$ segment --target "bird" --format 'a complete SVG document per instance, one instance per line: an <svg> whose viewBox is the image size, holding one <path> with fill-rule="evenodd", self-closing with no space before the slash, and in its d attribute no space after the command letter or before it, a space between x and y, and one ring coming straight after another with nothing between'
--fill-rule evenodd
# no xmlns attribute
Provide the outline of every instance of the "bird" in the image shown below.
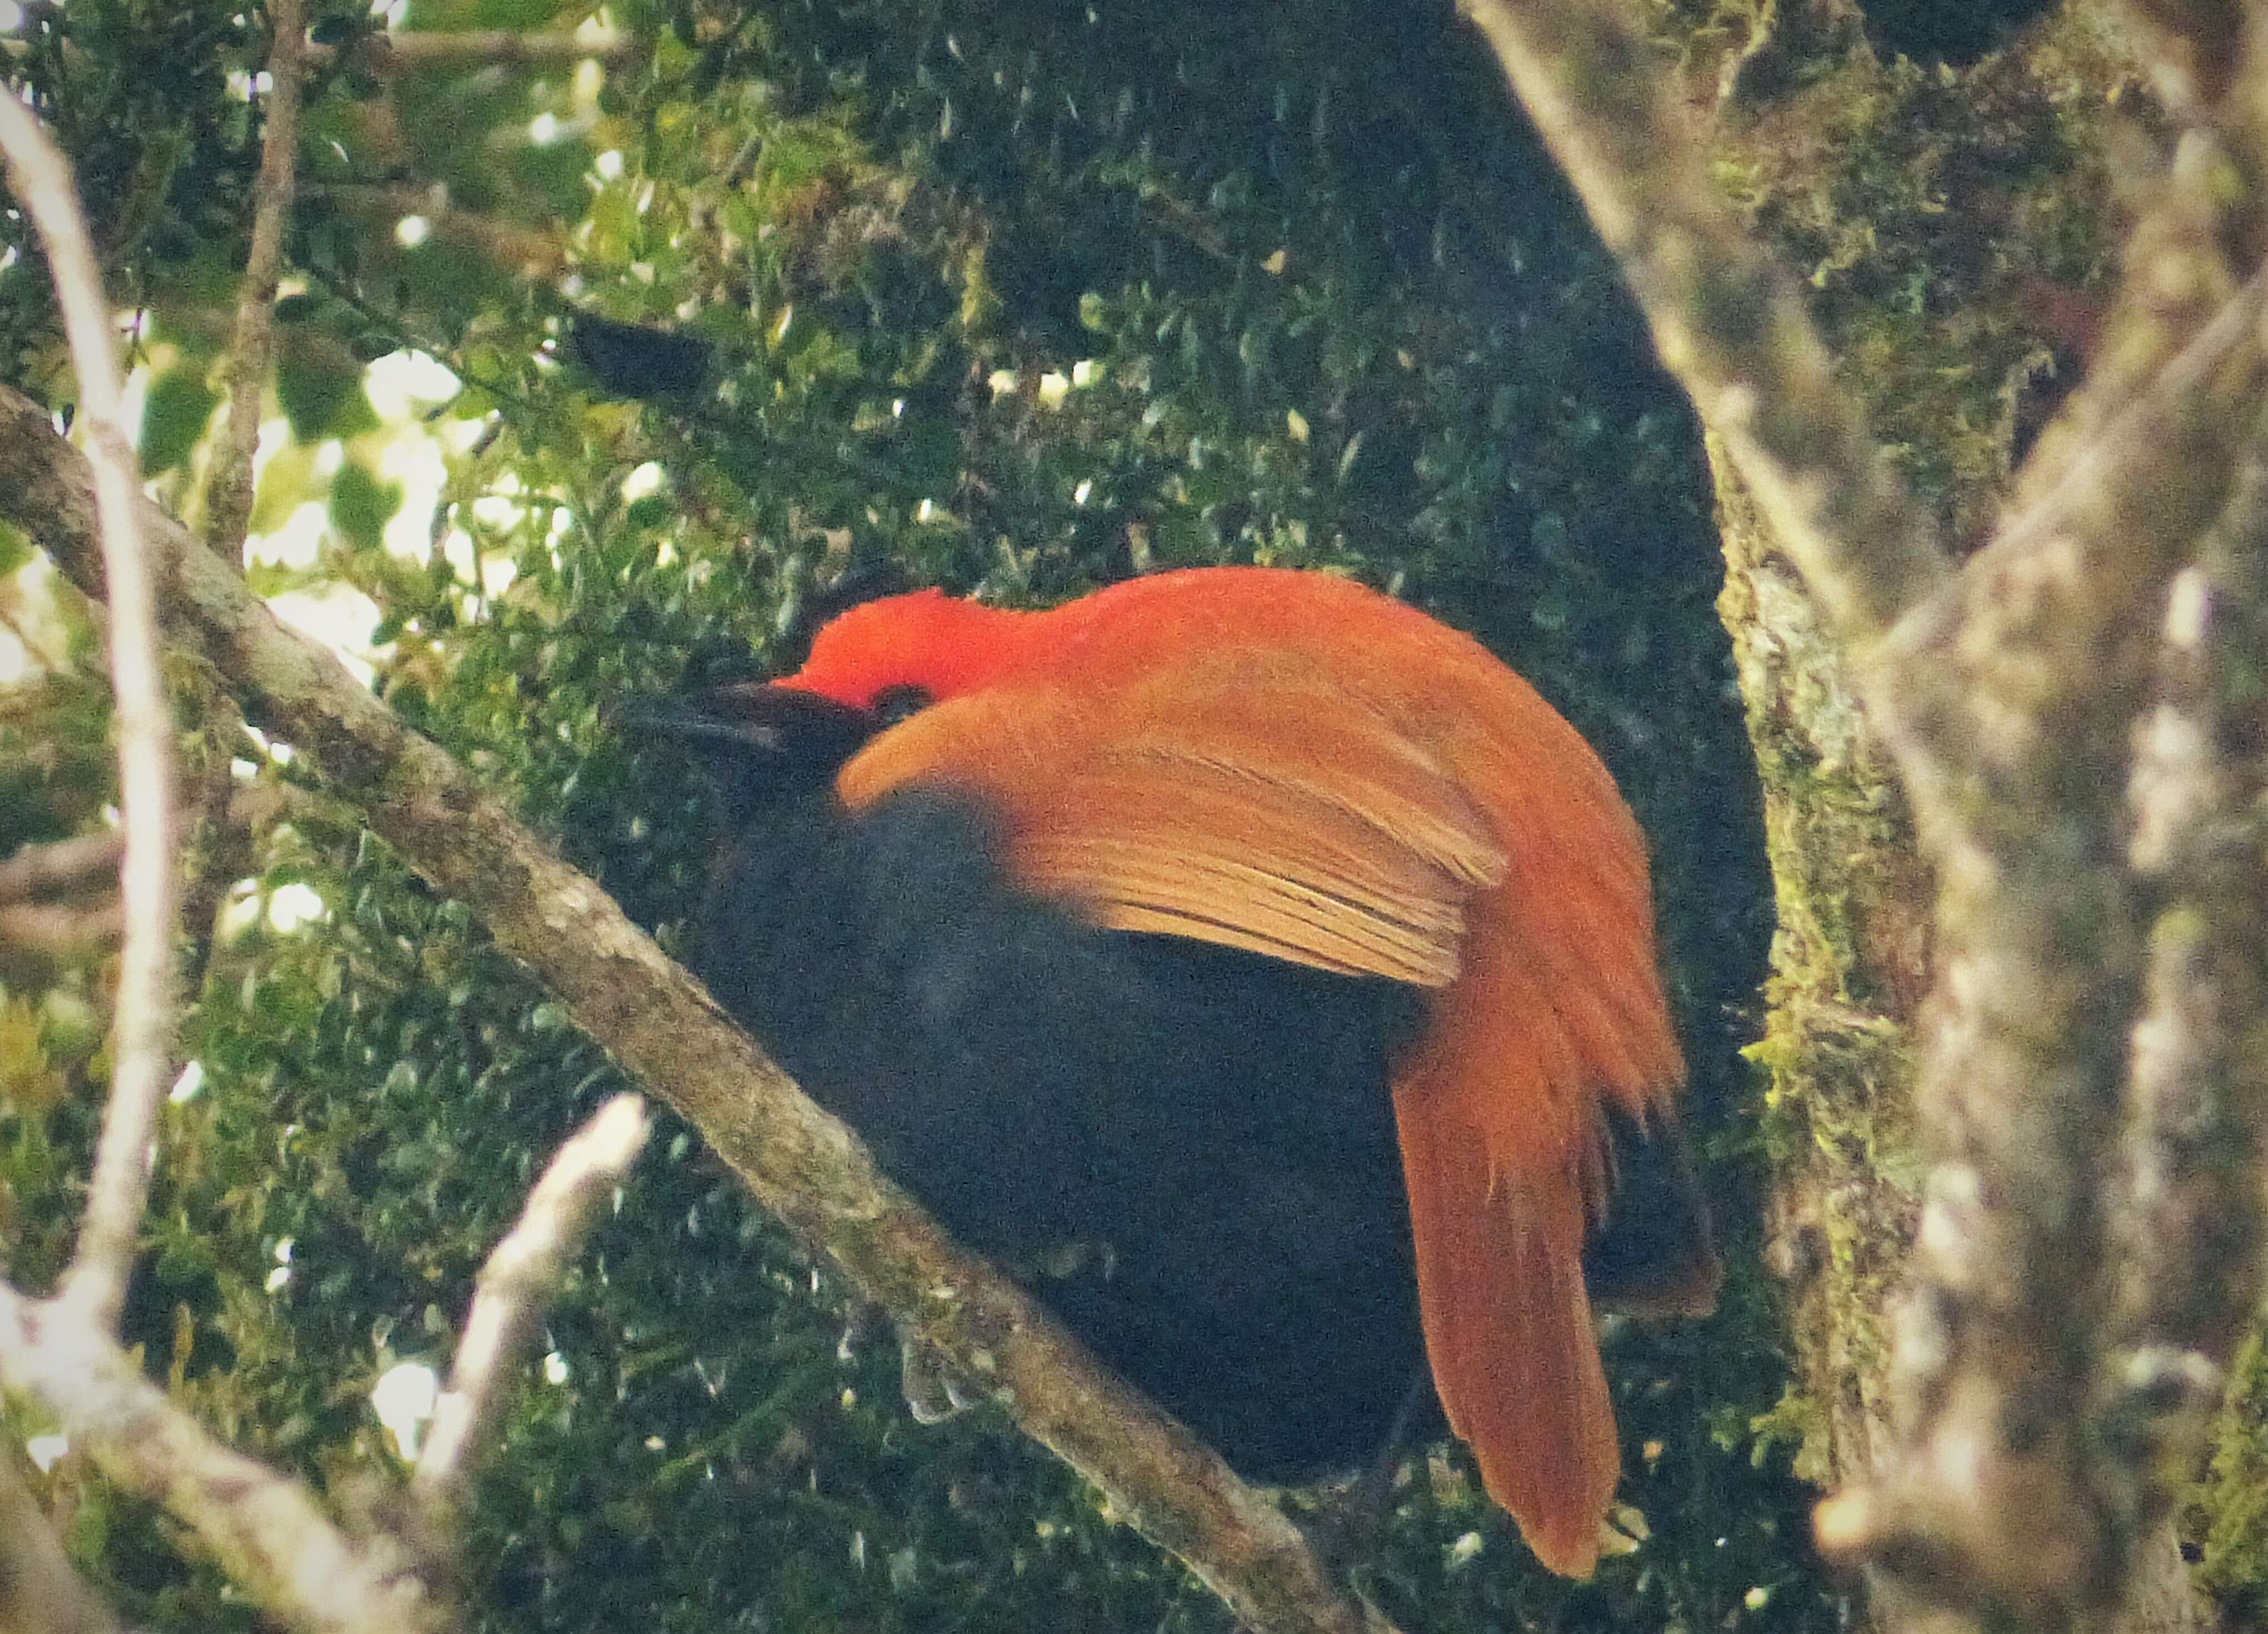
<svg viewBox="0 0 2268 1634"><path fill-rule="evenodd" d="M1541 1563L1571 1578L1593 1571L1622 1464L1594 1314L1705 1314L1721 1272L1678 1111L1684 1067L1659 969L1645 839L1600 757L1534 688L1473 638L1348 577L1276 567L1213 567L1154 572L1035 612L917 589L853 605L821 627L792 673L720 688L655 721L697 747L720 796L722 829L688 958L719 1002L954 1233L1020 1280L1100 1356L1256 1480L1292 1482L1351 1468L1377 1449L1422 1379Z"/></svg>

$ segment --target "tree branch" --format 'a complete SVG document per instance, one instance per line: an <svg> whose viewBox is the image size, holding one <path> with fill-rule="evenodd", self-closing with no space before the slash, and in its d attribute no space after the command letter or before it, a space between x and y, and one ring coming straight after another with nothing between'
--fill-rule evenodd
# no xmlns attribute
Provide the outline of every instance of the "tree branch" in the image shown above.
<svg viewBox="0 0 2268 1634"><path fill-rule="evenodd" d="M155 593L136 509L142 502L131 433L125 422L115 344L97 263L68 164L18 96L0 91L0 143L11 189L38 227L54 277L78 385L80 424L87 442L106 580L111 585L109 633L125 848L122 887L126 924L112 1041L113 1081L82 1231L64 1289L91 1320L107 1329L117 1320L144 1203L156 1107L166 1084L171 1023L171 943L175 920L171 838L173 724L159 672Z"/></svg>
<svg viewBox="0 0 2268 1634"><path fill-rule="evenodd" d="M17 1447L0 1438L0 1634L120 1634L121 1623L73 1567L21 1475Z"/></svg>
<svg viewBox="0 0 2268 1634"><path fill-rule="evenodd" d="M230 679L254 719L296 747L430 882L479 911L499 945L538 974L589 1035L696 1125L763 1205L973 1380L1000 1395L1021 1427L1094 1481L1133 1526L1182 1559L1254 1630L1350 1634L1366 1626L1361 1608L1336 1592L1292 1523L1179 1425L1104 1371L1021 1291L954 1242L877 1169L852 1133L807 1100L596 885L552 856L442 750L407 728L350 676L335 655L279 623L235 573L146 502L141 514L174 565L174 633ZM86 466L27 398L0 386L0 508L90 594L99 592Z"/></svg>
<svg viewBox="0 0 2268 1634"><path fill-rule="evenodd" d="M24 956L49 964L92 959L119 946L123 936L123 917L114 900L89 908L82 905L45 902L0 902L0 947L20 961Z"/></svg>
<svg viewBox="0 0 2268 1634"><path fill-rule="evenodd" d="M2150 1448L2216 1397L2235 1337L2190 1327L2176 1350L2137 1328L2121 1247L2165 1227L2132 1219L2139 1192L2187 1191L2186 1179L2151 1168L2174 1153L2148 1113L2189 1071L2151 1086L2161 1064L2138 1047L2188 1004L2187 943L2250 944L2249 895L2232 890L2153 929L2155 882L2135 871L2125 769L2161 685L2169 591L2231 504L2232 472L2260 420L2268 373L2262 332L2268 274L2259 275L2206 323L2089 446L2071 454L2049 493L1965 567L1949 598L1915 615L1876 655L1902 730L1889 734L1940 873L1940 968L1918 1102L1934 1159L1896 1369L1904 1415L1900 1452L1873 1488L1843 1495L1820 1518L1830 1551L1888 1564L1926 1595L2044 1628L2067 1626L2118 1601L2136 1549L2170 1496ZM2257 1179L2226 1227L2240 1244L2258 1229ZM2257 1009L2224 1024L2257 1027Z"/></svg>
<svg viewBox="0 0 2268 1634"><path fill-rule="evenodd" d="M396 219L413 216L426 218L435 233L468 244L493 260L531 278L549 276L563 261L563 247L553 235L478 213L452 207L443 188L331 182L310 188L312 193L350 209L388 215Z"/></svg>
<svg viewBox="0 0 2268 1634"><path fill-rule="evenodd" d="M305 0L271 0L268 11L274 38L268 65L270 85L265 99L261 161L254 187L254 217L246 270L241 277L226 372L229 406L207 488L204 537L209 546L232 559L241 552L254 501L254 469L273 349L273 309L279 283L284 239L291 208L305 50Z"/></svg>
<svg viewBox="0 0 2268 1634"><path fill-rule="evenodd" d="M81 1311L59 1300L36 1304L0 1283L0 1389L34 1399L123 1487L159 1502L197 1533L247 1594L279 1619L317 1634L439 1634L446 1621L404 1551L385 1538L358 1545L334 1527L304 1486L220 1445L145 1379L113 1340L87 1323Z"/></svg>
<svg viewBox="0 0 2268 1634"><path fill-rule="evenodd" d="M2043 429L2009 497L2011 514L2032 510L2050 488L2062 482L2074 453L2097 441L2102 425L2138 395L2235 295L2259 250L2244 240L2258 236L2255 190L2239 166L2250 151L2256 177L2264 141L2258 126L2268 107L2214 106L2203 93L2223 94L2243 58L2246 24L2226 0L2142 0L2118 8L2140 26L2124 31L2170 111L2185 128L2173 148L2174 159L2143 206L2122 257L2126 267L2154 269L2149 278L2125 277L2110 297L2082 379L2051 422Z"/></svg>
<svg viewBox="0 0 2268 1634"><path fill-rule="evenodd" d="M376 33L353 45L350 55L356 65L378 74L498 66L568 66L588 59L611 63L630 59L638 48L634 38L613 33L521 33L505 30L458 32L405 31ZM313 46L308 54L316 63L326 63L336 55L331 47Z"/></svg>
<svg viewBox="0 0 2268 1634"><path fill-rule="evenodd" d="M2137 1336L2139 1402L2157 1440L2176 1455L2190 1450L2220 1398L2222 1364L2258 1314L2264 1248L2261 1187L2264 1123L2268 1122L2268 1057L2247 1031L2268 1008L2268 880L2258 863L2268 838L2268 759L2264 759L2260 700L2243 679L2268 645L2268 570L2258 545L2268 537L2268 427L2264 427L2242 470L2227 516L2199 563L2179 577L2168 607L2158 702L2141 728L2129 797L2135 816L2130 856L2155 896L2146 1012L2134 1034L2135 1209L2125 1298Z"/></svg>
<svg viewBox="0 0 2268 1634"><path fill-rule="evenodd" d="M2200 1244L2189 1217L2226 1204L2238 1282L2257 1299L2258 1102L2242 1077L2211 1059L2221 1030L2257 1038L2268 998L2257 975L2257 881L2149 871L2129 851L2125 768L2168 671L2154 614L2231 501L2230 470L2262 419L2268 274L2238 290L2226 268L2256 265L2260 180L2248 167L2250 114L2229 114L2230 146L2186 142L2155 231L2137 236L2122 301L2151 319L2058 433L1998 540L1950 576L1874 453L1787 283L1734 230L1645 41L1616 8L1572 0L1462 0L1585 200L1650 320L1662 357L1724 444L1824 607L1909 793L1939 878L1939 970L1918 1102L1933 1162L1894 1368L1901 1444L1875 1483L1822 1506L1822 1544L1962 1610L2057 1628L2118 1598L2136 1547L2167 1500L2150 1436L2179 1436L2215 1393L2235 1328L2220 1298L2193 1299L2194 1277L2137 1299L2121 1274L2122 1210L2167 1254ZM2235 733L2183 773L2191 805L2225 813L2217 779ZM2231 1140L2212 1159L2177 1126L2191 1115L2219 1120ZM2150 0L2188 21L2237 10L2213 0ZM2241 1197L2212 1178L2220 1164L2247 1177ZM2176 1031L2207 1059L2180 1059L2164 1045Z"/></svg>
<svg viewBox="0 0 2268 1634"><path fill-rule="evenodd" d="M575 1254L644 1145L651 1125L642 1100L635 1095L615 1096L560 1148L526 1200L519 1218L483 1263L446 1387L440 1395L413 1477L421 1501L440 1511L453 1505L471 1468L494 1434L498 1394L523 1355Z"/></svg>
<svg viewBox="0 0 2268 1634"><path fill-rule="evenodd" d="M27 844L0 862L0 904L20 902L48 895L73 893L114 877L123 854L123 842L117 833L100 832L45 843Z"/></svg>

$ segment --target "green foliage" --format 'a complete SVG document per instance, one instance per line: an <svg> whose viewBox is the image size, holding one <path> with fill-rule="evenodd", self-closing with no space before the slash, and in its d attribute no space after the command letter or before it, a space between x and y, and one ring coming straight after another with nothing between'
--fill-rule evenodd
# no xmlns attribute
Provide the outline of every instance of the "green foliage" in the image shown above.
<svg viewBox="0 0 2268 1634"><path fill-rule="evenodd" d="M377 422L362 387L362 362L350 354L331 355L314 350L286 347L278 358L276 382L278 397L294 437L306 443L334 436L350 436L372 427Z"/></svg>
<svg viewBox="0 0 2268 1634"><path fill-rule="evenodd" d="M154 476L184 465L206 432L219 395L205 380L203 369L177 364L151 380L145 398L139 442L144 471Z"/></svg>
<svg viewBox="0 0 2268 1634"><path fill-rule="evenodd" d="M100 675L75 666L0 693L0 854L13 851L18 846L62 838L83 829L113 795L114 772L107 742L108 691Z"/></svg>
<svg viewBox="0 0 2268 1634"><path fill-rule="evenodd" d="M237 260L247 181L257 157L246 102L228 91L226 74L248 40L245 8L232 0L77 0L68 6L27 6L22 53L11 69L74 162L98 251L129 299L184 293L196 285L201 269ZM11 380L54 379L65 393L47 270L20 217L0 223L0 239L11 252L0 280L0 372Z"/></svg>
<svg viewBox="0 0 2268 1634"><path fill-rule="evenodd" d="M2229 1400L2218 1424L2208 1473L2193 1497L2191 1513L2183 1517L2183 1535L2201 1539L2197 1581L2217 1602L2229 1627L2257 1626L2268 1610L2268 1357L2257 1333L2240 1353L2234 1367Z"/></svg>
<svg viewBox="0 0 2268 1634"><path fill-rule="evenodd" d="M383 526L398 512L404 494L400 483L382 483L360 464L345 465L332 481L329 512L331 524L341 538L354 547L368 552L381 548Z"/></svg>
<svg viewBox="0 0 2268 1634"><path fill-rule="evenodd" d="M1719 175L1764 237L1817 291L1810 308L1905 475L1962 548L1982 542L2016 458L2075 379L2088 342L2084 314L2118 242L2103 213L2110 184L2102 88L2120 79L2091 20L2076 12L1967 66L1850 51L1788 70L1798 82L1785 95L1729 108ZM1982 8L1975 22L1992 28L1997 8Z"/></svg>
<svg viewBox="0 0 2268 1634"><path fill-rule="evenodd" d="M262 522L327 497L333 525L320 569L378 604L380 693L490 780L669 943L700 887L710 813L681 763L609 724L614 703L755 667L803 594L846 565L888 556L953 589L1042 602L1159 565L1260 560L1355 573L1483 635L1565 708L1613 764L1651 833L1696 1104L1736 1263L1751 1263L1757 1143L1738 1044L1769 924L1750 774L1712 601L1718 582L1695 432L1565 191L1446 7L858 4L616 9L645 51L597 90L564 69L414 75L387 93L338 78L315 101L279 393L301 447L269 466ZM840 1351L843 1291L801 1259L688 1134L667 1126L554 1311L469 1524L468 1565L488 1628L1223 1630L1219 1608L990 1414L924 1431L902 1412L887 1343ZM239 912L200 946L203 976L182 1035L204 1087L173 1110L133 1328L154 1367L231 1436L339 1492L399 1471L367 1401L376 1378L405 1359L446 1363L475 1269L557 1138L621 1081L475 925L335 815L292 802L251 834ZM1452 1448L1418 1463L1364 1580L1410 1629L1826 1629L1841 1613L1806 1552L1803 1491L1750 1423L1779 1399L1784 1373L1770 1294L1744 1270L1712 1321L1609 1336L1633 1507L1650 1539L1580 1586L1542 1575ZM473 250L568 219L567 304L701 334L724 360L703 392L648 408L603 401L555 348L563 301ZM450 461L422 555L386 539L399 504L353 361L403 342L435 350L465 384L431 418ZM159 1627L245 1626L206 1571L164 1568L146 1516L70 1467L62 1476L129 1615ZM49 1270L87 1137L85 1084L0 1101L18 1208L46 1233L5 1240L13 1275ZM452 206L486 224L406 247L324 186L397 173L447 182ZM174 467L210 350L186 307L161 307L151 333L179 355L145 442ZM423 4L420 27L573 26L577 7ZM283 931L257 909L289 887L313 891L325 915ZM299 777L245 747L253 787Z"/></svg>

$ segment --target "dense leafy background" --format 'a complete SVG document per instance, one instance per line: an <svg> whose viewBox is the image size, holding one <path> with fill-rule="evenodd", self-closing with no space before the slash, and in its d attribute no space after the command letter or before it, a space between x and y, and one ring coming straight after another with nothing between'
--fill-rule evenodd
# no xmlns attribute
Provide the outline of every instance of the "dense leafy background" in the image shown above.
<svg viewBox="0 0 2268 1634"><path fill-rule="evenodd" d="M1727 671L1698 438L1566 193L1444 4L794 0L611 8L640 49L613 69L321 70L311 113L276 407L289 429L264 470L254 582L304 609L374 604L375 685L394 707L466 760L667 940L697 891L709 813L681 767L610 725L612 702L758 666L800 598L850 565L889 558L955 590L1042 603L1154 566L1257 560L1357 574L1479 634L1552 696L1609 760L1654 841L1665 942L1735 1277L1714 1321L1609 1338L1639 1547L1577 1586L1543 1575L1449 1447L1414 1462L1366 1584L1411 1630L1831 1629L1845 1613L1803 1545L1805 1498L1769 1431L1784 1375L1769 1292L1753 1267L1758 1137L1741 1060L1771 918L1748 755ZM367 1508L400 1471L368 1397L400 1360L446 1361L475 1270L552 1145L621 1079L456 903L437 899L288 762L245 739L199 675L180 675L192 783L234 817L200 828L185 1049L202 1083L175 1105L131 1321L150 1363L228 1434ZM488 1628L1222 1630L1219 1608L992 1415L924 1431L902 1413L889 1345L841 1348L844 1291L782 1239L686 1131L667 1124L559 1303L471 1522L468 1574ZM192 514L256 133L242 81L264 41L232 0L77 0L32 16L22 70L77 154L122 298L142 305L146 460ZM98 970L0 972L0 1259L38 1286L60 1263L102 1065ZM0 611L60 634L0 696L0 849L86 827L106 797L101 701L83 618L17 579ZM66 1459L48 1484L84 1559L151 1627L251 1627L210 1572L176 1563L168 1527ZM571 311L684 329L714 344L717 366L642 405L609 399L572 357ZM35 255L0 271L0 359L64 399ZM543 0L412 0L405 27L570 29L586 11ZM446 361L459 384L374 406L364 364L408 345ZM371 19L342 12L322 33L348 45ZM422 489L404 435L442 459Z"/></svg>

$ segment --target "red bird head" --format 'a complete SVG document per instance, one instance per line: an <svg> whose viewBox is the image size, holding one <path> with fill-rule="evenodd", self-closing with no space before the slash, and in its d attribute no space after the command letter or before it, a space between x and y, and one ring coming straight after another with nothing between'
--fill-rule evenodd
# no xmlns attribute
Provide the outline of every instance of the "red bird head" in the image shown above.
<svg viewBox="0 0 2268 1634"><path fill-rule="evenodd" d="M910 688L934 700L964 696L986 685L1012 660L1020 615L951 597L932 588L865 602L844 612L818 631L804 666L775 685L821 696L853 708L874 710L887 693Z"/></svg>

